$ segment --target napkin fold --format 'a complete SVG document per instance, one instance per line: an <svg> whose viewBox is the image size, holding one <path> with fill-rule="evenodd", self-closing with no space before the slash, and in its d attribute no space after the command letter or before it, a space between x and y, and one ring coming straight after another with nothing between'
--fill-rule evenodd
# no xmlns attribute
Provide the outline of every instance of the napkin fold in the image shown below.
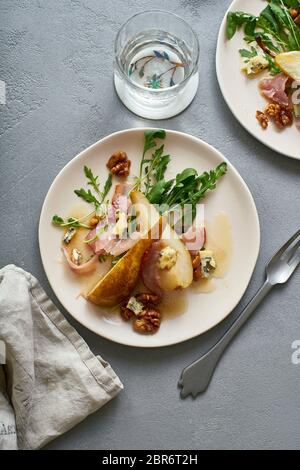
<svg viewBox="0 0 300 470"><path fill-rule="evenodd" d="M8 265L0 270L0 362L6 363L0 366L0 449L34 449L42 447L48 442L67 431L90 414L97 410L119 393L123 385L108 363L99 356L93 355L86 343L64 317L48 297L38 282L32 275L13 265Z"/></svg>

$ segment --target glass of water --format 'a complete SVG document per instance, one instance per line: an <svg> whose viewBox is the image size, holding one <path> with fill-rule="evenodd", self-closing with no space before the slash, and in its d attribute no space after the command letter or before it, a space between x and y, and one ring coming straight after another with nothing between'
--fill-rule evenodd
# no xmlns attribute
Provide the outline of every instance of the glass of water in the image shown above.
<svg viewBox="0 0 300 470"><path fill-rule="evenodd" d="M192 101L197 91L199 79L198 74L199 45L197 37L193 30L183 19L176 15L165 11L154 10L137 14L128 20L121 28L116 37L115 45L114 81L117 94L126 107L139 116L150 119L163 119L171 117L183 111Z"/></svg>

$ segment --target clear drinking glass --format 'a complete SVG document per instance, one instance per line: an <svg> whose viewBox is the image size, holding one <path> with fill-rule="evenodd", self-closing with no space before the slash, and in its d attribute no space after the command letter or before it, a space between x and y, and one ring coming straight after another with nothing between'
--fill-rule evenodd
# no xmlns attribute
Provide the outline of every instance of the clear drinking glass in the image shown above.
<svg viewBox="0 0 300 470"><path fill-rule="evenodd" d="M192 29L183 19L176 15L165 11L155 10L137 14L128 20L120 29L115 40L115 51L114 82L117 93L121 100L131 111L140 116L151 119L162 119L171 117L183 111L192 101L197 91L199 79L198 74L199 44L196 35Z"/></svg>

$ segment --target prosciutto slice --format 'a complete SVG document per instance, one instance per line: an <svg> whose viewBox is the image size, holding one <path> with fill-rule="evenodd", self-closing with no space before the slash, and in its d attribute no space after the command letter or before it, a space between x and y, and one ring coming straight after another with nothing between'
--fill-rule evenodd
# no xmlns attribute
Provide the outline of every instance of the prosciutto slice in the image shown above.
<svg viewBox="0 0 300 470"><path fill-rule="evenodd" d="M110 249L115 245L117 241L116 236L112 232L113 226L109 226L108 229L101 233L103 227L100 222L97 227L88 233L85 240L93 240L88 245L93 249L94 253L99 255L101 254L110 253ZM97 234L102 233L95 239Z"/></svg>
<svg viewBox="0 0 300 470"><path fill-rule="evenodd" d="M130 190L131 186L129 183L120 183L116 185L114 194L112 198L112 205L114 210L116 211L120 211L126 213L128 213L128 211L131 205L131 200L128 196L129 188Z"/></svg>
<svg viewBox="0 0 300 470"><path fill-rule="evenodd" d="M159 277L159 273L157 267L158 261L162 247L160 239L159 241L153 242L150 248L145 253L142 260L141 269L141 274L144 285L153 293L157 295L162 295L162 290L160 287Z"/></svg>
<svg viewBox="0 0 300 470"><path fill-rule="evenodd" d="M94 271L96 267L97 263L97 255L94 255L90 260L85 263L78 265L72 262L72 261L68 252L65 248L62 248L63 253L71 270L77 274L86 274Z"/></svg>
<svg viewBox="0 0 300 470"><path fill-rule="evenodd" d="M123 212L127 214L131 204L131 200L128 196L128 191L131 186L127 183L121 183L116 185L114 194L112 198L112 202L107 209L107 216L100 221L97 226L86 235L86 240L93 240L88 244L96 254L110 254L114 256L117 256L123 253L132 247L137 242L137 236L134 240L132 236L127 239L120 239L115 235L113 234L113 230L117 217L117 212ZM104 232L103 230L106 225L108 225ZM99 235L96 240L95 238L98 233Z"/></svg>
<svg viewBox="0 0 300 470"><path fill-rule="evenodd" d="M109 253L113 256L118 256L123 253L127 251L133 247L141 237L141 234L138 232L133 232L129 238L116 240L116 242L110 249Z"/></svg>
<svg viewBox="0 0 300 470"><path fill-rule="evenodd" d="M280 73L275 76L271 78L264 79L259 83L259 87L261 92L264 97L277 103L283 106L289 106L289 99L285 91L286 86L288 79L288 75L287 77L284 73Z"/></svg>
<svg viewBox="0 0 300 470"><path fill-rule="evenodd" d="M300 118L296 118L296 121L295 119L297 129L300 131Z"/></svg>
<svg viewBox="0 0 300 470"><path fill-rule="evenodd" d="M107 231L103 232L99 237L99 238L89 243L90 248L91 247L95 254L110 254L113 256L118 256L128 250L132 248L140 238L140 233L136 232L132 233L130 237L122 239L119 238L115 235L112 232L113 227L110 227ZM89 232L86 238L88 240L93 239L96 235L96 230L98 229L94 229Z"/></svg>
<svg viewBox="0 0 300 470"><path fill-rule="evenodd" d="M206 231L205 227L193 224L181 237L182 240L186 246L188 250L192 255L197 253L198 251L202 249L205 243L206 239Z"/></svg>

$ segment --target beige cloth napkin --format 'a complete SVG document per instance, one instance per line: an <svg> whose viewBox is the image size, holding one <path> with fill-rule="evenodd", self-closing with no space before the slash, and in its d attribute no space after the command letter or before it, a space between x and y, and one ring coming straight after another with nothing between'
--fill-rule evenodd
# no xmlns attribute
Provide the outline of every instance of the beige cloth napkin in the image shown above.
<svg viewBox="0 0 300 470"><path fill-rule="evenodd" d="M4 341L6 346L5 365L0 366L0 449L35 449L41 447L51 440L65 432L81 421L88 415L100 408L118 393L124 387L110 366L99 356L94 356L84 341L58 310L32 275L13 265L8 265L0 270L0 340Z"/></svg>

